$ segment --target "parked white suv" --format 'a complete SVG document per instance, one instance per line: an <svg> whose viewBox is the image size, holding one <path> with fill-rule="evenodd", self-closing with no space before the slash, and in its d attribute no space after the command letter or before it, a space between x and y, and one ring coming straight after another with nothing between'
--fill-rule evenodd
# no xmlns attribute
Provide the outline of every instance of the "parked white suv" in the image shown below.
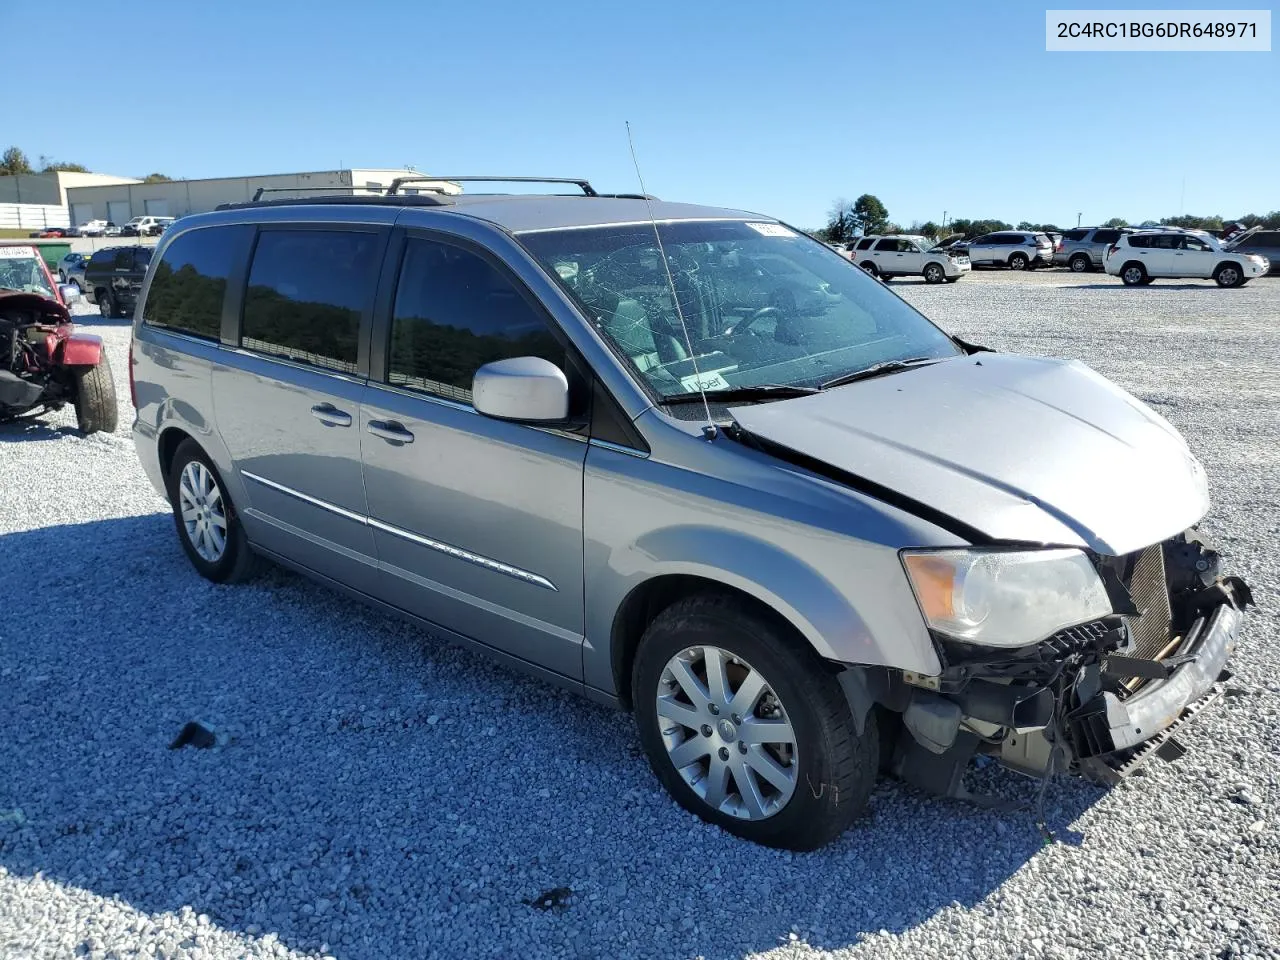
<svg viewBox="0 0 1280 960"><path fill-rule="evenodd" d="M1216 238L1205 232L1143 231L1119 237L1106 251L1105 268L1108 274L1120 277L1127 286L1146 285L1158 278L1212 278L1222 287L1240 287L1251 279L1268 273L1271 264L1265 257L1224 248Z"/></svg>
<svg viewBox="0 0 1280 960"><path fill-rule="evenodd" d="M939 244L918 235L865 236L849 247L848 254L853 263L886 281L896 276L920 275L929 283L955 282L972 269L968 256L952 254L939 248Z"/></svg>

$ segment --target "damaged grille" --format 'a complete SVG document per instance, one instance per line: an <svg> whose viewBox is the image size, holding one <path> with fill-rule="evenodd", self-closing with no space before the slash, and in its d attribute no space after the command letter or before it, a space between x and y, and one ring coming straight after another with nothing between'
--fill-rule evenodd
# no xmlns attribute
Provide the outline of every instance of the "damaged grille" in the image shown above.
<svg viewBox="0 0 1280 960"><path fill-rule="evenodd" d="M1128 587L1135 607L1141 612L1139 616L1127 619L1131 641L1130 655L1155 660L1171 641L1172 614L1166 577L1163 546L1157 544L1140 551L1129 578Z"/></svg>

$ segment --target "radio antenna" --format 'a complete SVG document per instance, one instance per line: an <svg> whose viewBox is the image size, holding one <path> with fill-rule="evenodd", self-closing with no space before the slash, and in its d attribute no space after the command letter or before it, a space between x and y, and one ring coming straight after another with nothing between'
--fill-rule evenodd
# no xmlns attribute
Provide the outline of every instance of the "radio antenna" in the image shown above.
<svg viewBox="0 0 1280 960"><path fill-rule="evenodd" d="M671 269L661 238L657 222L652 210L652 205L639 166L629 121L625 121L627 134L631 155L657 245L659 254L665 271L674 306L684 337L698 390L701 397L707 422L703 432L707 440L714 440L718 433L718 429L712 416L687 324L685 320Z"/></svg>

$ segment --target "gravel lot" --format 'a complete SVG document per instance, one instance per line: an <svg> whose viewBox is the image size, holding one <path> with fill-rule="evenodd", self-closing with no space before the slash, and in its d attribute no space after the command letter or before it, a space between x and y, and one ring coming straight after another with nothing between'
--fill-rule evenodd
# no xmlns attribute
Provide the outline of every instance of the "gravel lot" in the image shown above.
<svg viewBox="0 0 1280 960"><path fill-rule="evenodd" d="M977 273L952 286L895 281L901 293L958 334L1006 350L1079 357L1152 404L1185 433L1209 472L1215 504L1206 526L1259 599L1235 661L1237 690L1180 736L1191 752L1175 766L1159 763L1110 793L1076 781L1053 786L1047 811L1061 842L1045 847L1028 814L997 814L882 783L868 818L827 850L800 856L752 847L699 823L663 795L645 765L630 719L514 674L278 570L245 587L219 588L198 578L180 551L168 514L138 468L128 431L127 324L84 318L108 342L123 404L118 434L80 438L69 410L45 423L0 430L0 957L524 957L1075 957L1095 956L1280 957L1280 709L1277 536L1280 532L1280 279L1235 290L1167 282L1132 290L1103 275ZM184 721L209 721L228 739L214 750L167 750ZM1035 785L989 766L975 774L981 788L1028 799ZM556 887L573 891L564 905L543 911L525 903Z"/></svg>

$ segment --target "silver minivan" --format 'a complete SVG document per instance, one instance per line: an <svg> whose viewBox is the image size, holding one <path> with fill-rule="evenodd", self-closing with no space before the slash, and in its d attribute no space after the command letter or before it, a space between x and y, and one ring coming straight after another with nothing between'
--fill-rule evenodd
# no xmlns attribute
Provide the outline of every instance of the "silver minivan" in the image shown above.
<svg viewBox="0 0 1280 960"><path fill-rule="evenodd" d="M1068 771L1111 783L1142 761L1217 690L1251 595L1194 529L1209 507L1204 471L1178 433L1156 413L1080 363L992 352L952 336L831 249L776 220L745 212L598 194L582 181L583 196L423 195L266 201L185 218L161 238L134 322L130 359L137 451L150 481L171 502L179 542L198 573L218 583L241 580L265 557L593 699L632 710L653 770L677 801L707 820L759 843L809 850L835 837L864 809L879 771L955 798L970 762L983 755L1036 778Z"/></svg>

